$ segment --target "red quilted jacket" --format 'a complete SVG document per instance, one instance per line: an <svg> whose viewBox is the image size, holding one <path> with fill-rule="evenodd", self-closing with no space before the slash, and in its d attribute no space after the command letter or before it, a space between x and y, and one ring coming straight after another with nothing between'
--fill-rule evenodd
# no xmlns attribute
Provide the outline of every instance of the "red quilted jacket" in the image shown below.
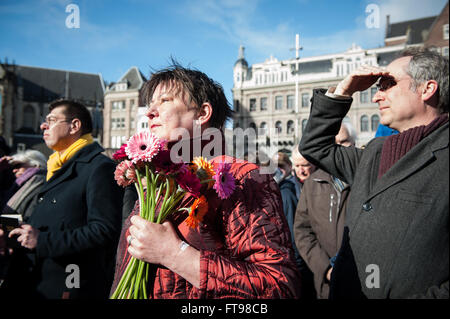
<svg viewBox="0 0 450 319"><path fill-rule="evenodd" d="M155 265L154 270L155 279L152 283L153 298L241 298L245 299L262 298L299 298L300 276L294 261L288 226L282 210L282 202L278 187L271 175L260 175L258 166L244 161L237 162L230 157L220 156L213 160L214 166L223 160L232 163L231 172L237 181L234 193L227 200L220 200L213 190L207 195L209 208L203 222L195 229L189 228L184 221L188 213L179 213L171 219L181 238L201 252L200 269L200 289L196 288L180 276L164 267ZM126 240L131 217L140 211L137 203L132 213L125 222L118 247L115 277L111 292L115 290L129 258ZM189 205L192 201L192 197L186 197L181 205Z"/></svg>

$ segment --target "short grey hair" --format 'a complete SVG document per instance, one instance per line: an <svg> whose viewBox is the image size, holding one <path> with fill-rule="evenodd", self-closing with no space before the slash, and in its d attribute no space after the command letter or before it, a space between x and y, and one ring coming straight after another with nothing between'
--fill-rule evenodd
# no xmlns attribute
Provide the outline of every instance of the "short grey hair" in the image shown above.
<svg viewBox="0 0 450 319"><path fill-rule="evenodd" d="M12 158L9 163L13 165L16 164L22 163L27 165L33 167L45 168L47 164L47 160L45 156L40 152L36 150L26 150L26 151L18 153L12 155Z"/></svg>
<svg viewBox="0 0 450 319"><path fill-rule="evenodd" d="M438 103L436 106L440 114L449 112L449 106L448 102L449 98L449 60L437 52L421 47L416 47L414 48L409 48L404 50L400 53L400 57L412 57L405 72L413 79L411 90L415 91L418 86L428 80L435 80L438 84L438 90L439 98Z"/></svg>

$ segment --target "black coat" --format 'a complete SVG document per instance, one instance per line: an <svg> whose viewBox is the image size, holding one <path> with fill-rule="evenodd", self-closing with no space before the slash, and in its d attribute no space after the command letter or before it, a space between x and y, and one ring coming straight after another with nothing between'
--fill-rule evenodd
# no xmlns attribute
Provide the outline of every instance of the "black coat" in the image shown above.
<svg viewBox="0 0 450 319"><path fill-rule="evenodd" d="M36 249L29 255L34 259L31 276L28 280L31 284L30 289L40 297L49 298L107 298L112 281L115 258L115 253L121 228L121 218L123 191L114 180L115 163L100 153L104 151L96 142L83 148L57 171L43 186L38 196L38 203L29 221L30 225L40 230ZM76 287L77 280L75 276L79 268L79 288Z"/></svg>
<svg viewBox="0 0 450 319"><path fill-rule="evenodd" d="M332 276L332 284L340 285L343 289L337 288L344 294L350 290L350 281L355 288L359 285L356 281L346 278L352 271L356 271L363 294L369 298L406 298L410 297L449 298L449 177L448 173L449 157L449 126L448 122L425 137L399 160L379 179L378 174L382 147L386 137L375 138L363 149L335 145L335 137L351 104L352 99L340 100L325 96L325 90L314 90L310 117L299 147L301 153L311 162L351 185L352 190L348 199L345 223L349 230L344 235L343 246L348 251L340 252ZM344 259L354 259L354 265L348 263L344 271L338 271L338 264L344 265ZM348 294L350 297L357 296L356 292Z"/></svg>

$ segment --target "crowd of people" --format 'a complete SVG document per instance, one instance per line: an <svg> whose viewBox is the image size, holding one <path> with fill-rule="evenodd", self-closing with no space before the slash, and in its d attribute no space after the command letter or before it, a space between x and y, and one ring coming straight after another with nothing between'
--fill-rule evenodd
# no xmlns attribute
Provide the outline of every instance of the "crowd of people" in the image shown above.
<svg viewBox="0 0 450 319"><path fill-rule="evenodd" d="M191 147L182 160L189 162L215 143L221 151L210 158L212 165L227 165L234 182L232 195L220 200L206 192L208 203L205 218L195 226L190 225L182 208L192 204L194 196L188 193L181 202L180 209L162 224L153 223L139 216L140 204L136 190L131 186L123 189L114 181L115 161L103 154L104 150L92 137L92 120L85 106L72 100L59 100L50 104L49 113L41 125L45 144L55 152L47 159L38 151L30 150L13 154L3 140L0 158L0 210L3 217L20 216L20 224L10 229L0 228L0 296L7 298L23 297L52 299L109 298L116 289L132 257L152 265L148 286L149 296L156 299L237 298L332 299L449 298L448 177L448 88L448 59L432 51L418 48L405 51L385 68L364 65L347 76L336 87L314 90L310 115L300 143L290 154L278 152L273 159L278 164L274 174L261 173L260 165L225 155L223 138L203 140L204 133L211 129L222 130L232 111L221 86L202 72L183 67L175 62L170 67L154 72L140 91L140 103L147 106L148 128L155 136L166 141L169 151L180 141L190 146L199 142L200 148ZM365 90L375 84L379 87L372 101L378 103L382 128L364 148L357 148L355 130L345 117L351 106L353 93ZM75 268L79 274L79 281L68 282L68 274ZM187 132L188 136L173 133L180 128Z"/></svg>

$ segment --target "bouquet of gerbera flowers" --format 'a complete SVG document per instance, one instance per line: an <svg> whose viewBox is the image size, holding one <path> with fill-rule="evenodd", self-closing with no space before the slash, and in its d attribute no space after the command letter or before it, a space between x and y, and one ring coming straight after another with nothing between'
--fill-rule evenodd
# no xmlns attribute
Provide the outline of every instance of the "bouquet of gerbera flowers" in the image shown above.
<svg viewBox="0 0 450 319"><path fill-rule="evenodd" d="M115 179L120 186L126 187L132 184L136 187L139 198L140 210L140 216L150 222L161 223L171 214L182 209L188 210L189 214L186 223L194 229L203 219L208 210L208 203L206 197L201 194L201 190L213 188L221 199L229 198L235 187L235 178L229 173L230 163L220 163L215 168L212 163L201 157L194 158L192 162L187 164L172 161L166 141L160 139L150 132L141 132L136 134L114 154L113 158L119 161L115 173ZM111 299L148 299L148 294L146 290L148 280L149 264L132 257L127 266ZM190 208L178 206L183 197L189 193L196 199Z"/></svg>

